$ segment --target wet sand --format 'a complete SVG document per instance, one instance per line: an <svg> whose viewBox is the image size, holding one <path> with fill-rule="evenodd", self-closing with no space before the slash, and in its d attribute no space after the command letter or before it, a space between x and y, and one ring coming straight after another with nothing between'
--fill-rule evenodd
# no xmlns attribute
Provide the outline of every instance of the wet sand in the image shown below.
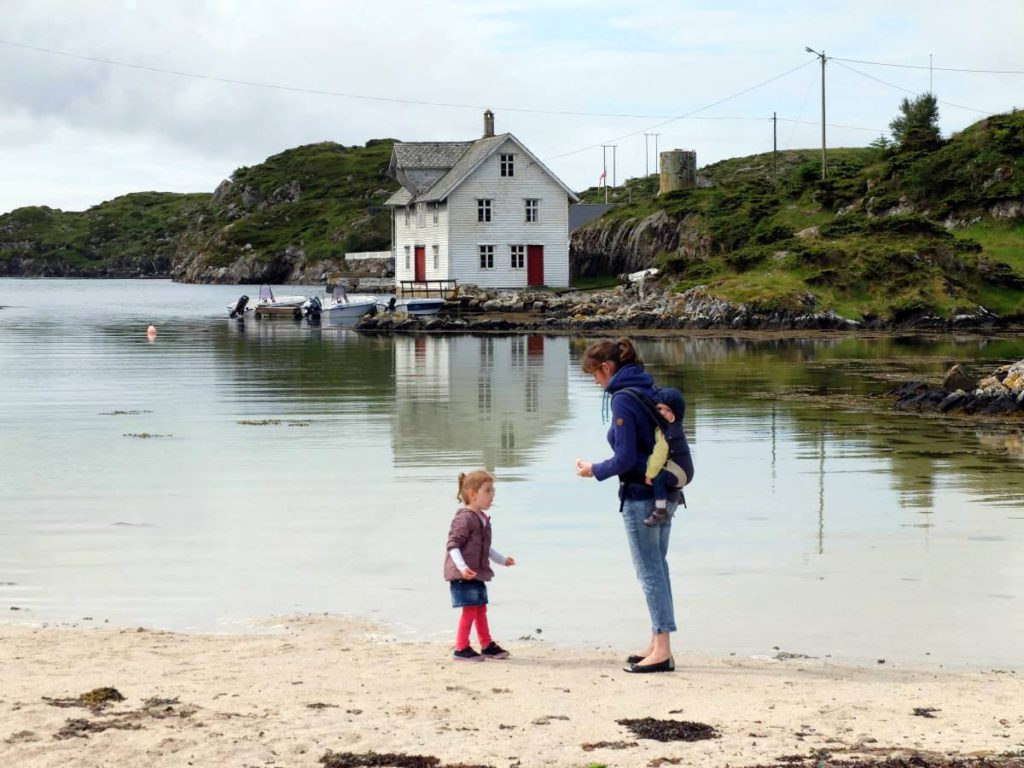
<svg viewBox="0 0 1024 768"><path fill-rule="evenodd" d="M507 642L512 659L479 663L453 662L444 643L398 642L383 630L358 621L328 617L299 617L278 621L272 634L198 635L136 629L46 628L0 624L0 766L318 766L330 751L336 765L647 766L745 766L777 764L799 754L815 766L825 750L837 760L923 754L930 765L944 756L1003 755L1024 750L1024 674L1003 670L973 672L837 666L810 659L766 660L678 655L676 673L640 676L623 673L620 655L604 651L557 649L536 641ZM665 742L640 737L616 721L649 717L710 725L716 738ZM98 710L76 705L78 695L105 686L113 687L125 698ZM369 752L436 757L437 761L372 762L338 755Z"/></svg>

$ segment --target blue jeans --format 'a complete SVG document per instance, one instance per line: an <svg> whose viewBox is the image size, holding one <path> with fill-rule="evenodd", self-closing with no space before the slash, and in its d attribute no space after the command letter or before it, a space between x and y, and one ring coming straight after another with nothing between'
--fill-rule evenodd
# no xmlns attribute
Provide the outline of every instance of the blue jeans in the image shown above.
<svg viewBox="0 0 1024 768"><path fill-rule="evenodd" d="M622 506L622 515L633 562L637 576L644 593L652 623L652 633L657 634L676 631L671 585L667 556L671 524L648 526L642 522L652 513L654 506L653 499L626 499ZM670 514L674 512L676 504L670 501L667 508Z"/></svg>

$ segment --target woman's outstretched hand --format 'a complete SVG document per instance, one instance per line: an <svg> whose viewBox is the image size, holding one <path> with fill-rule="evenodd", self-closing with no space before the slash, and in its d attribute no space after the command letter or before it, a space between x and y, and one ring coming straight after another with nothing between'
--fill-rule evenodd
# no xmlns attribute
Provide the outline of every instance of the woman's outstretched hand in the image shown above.
<svg viewBox="0 0 1024 768"><path fill-rule="evenodd" d="M593 477L593 464L589 462L586 462L580 458L577 458L575 466L577 475L581 477Z"/></svg>
<svg viewBox="0 0 1024 768"><path fill-rule="evenodd" d="M516 562L514 557L508 556L505 561L505 566L512 566L516 565Z"/></svg>

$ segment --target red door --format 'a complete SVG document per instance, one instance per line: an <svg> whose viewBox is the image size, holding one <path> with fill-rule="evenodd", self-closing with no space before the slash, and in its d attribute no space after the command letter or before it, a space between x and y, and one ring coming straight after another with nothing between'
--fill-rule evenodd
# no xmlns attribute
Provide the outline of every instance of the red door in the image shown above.
<svg viewBox="0 0 1024 768"><path fill-rule="evenodd" d="M544 277L543 245L527 245L527 275L528 285L533 286L541 286L545 284Z"/></svg>
<svg viewBox="0 0 1024 768"><path fill-rule="evenodd" d="M425 255L425 246L415 246L415 271L414 280L417 282L424 282L426 279L425 274L426 270L425 266L426 262Z"/></svg>

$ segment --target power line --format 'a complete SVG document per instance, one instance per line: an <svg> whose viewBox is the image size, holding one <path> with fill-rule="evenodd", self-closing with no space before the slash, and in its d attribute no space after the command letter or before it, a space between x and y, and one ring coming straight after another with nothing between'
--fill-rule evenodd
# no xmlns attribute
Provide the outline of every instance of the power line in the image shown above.
<svg viewBox="0 0 1024 768"><path fill-rule="evenodd" d="M895 89L917 96L919 92L908 89L894 84L860 71L843 63L838 60L834 60L842 67L861 76L875 81ZM978 109L942 100L937 99L938 103L973 112L989 116L997 113Z"/></svg>
<svg viewBox="0 0 1024 768"><path fill-rule="evenodd" d="M683 114L653 125L596 144L592 144L584 147L547 158L548 161L554 160L573 155L591 149L629 138L691 116L743 95L786 76L811 64L814 58L786 71L738 92Z"/></svg>
<svg viewBox="0 0 1024 768"><path fill-rule="evenodd" d="M461 109L484 109L485 105L428 101L368 95L253 81L189 72L78 54L8 41L0 39L0 45L113 66L228 84L293 92L311 95L319 95L393 103ZM506 111L539 114L630 119L659 119L672 120L685 119L715 121L758 121L771 118L735 116L690 116L682 117L665 114L614 113L566 110L548 110L520 107L495 107ZM830 124L830 127L847 128L856 130L875 131L868 128ZM779 117L779 121L790 122L794 121Z"/></svg>
<svg viewBox="0 0 1024 768"><path fill-rule="evenodd" d="M898 68L923 70L926 69L940 71L966 73L979 74L1024 75L1024 70L997 70L965 68L945 67L936 67L873 61L847 58L829 57L835 61Z"/></svg>
<svg viewBox="0 0 1024 768"><path fill-rule="evenodd" d="M787 138L784 148L789 148L796 130L797 124L803 123L802 119L807 102L811 91L817 81L816 76L810 80L802 101L797 121L793 121L793 125Z"/></svg>
<svg viewBox="0 0 1024 768"><path fill-rule="evenodd" d="M224 77L159 67L99 57L91 56L4 40L0 40L0 45L52 55L111 66L157 73L199 80L295 93L410 105L479 110L489 108L512 112L581 117L621 118L626 119L674 119L673 115L616 113L563 110L549 110L532 108L500 106L491 108L486 105L379 96L304 87Z"/></svg>

